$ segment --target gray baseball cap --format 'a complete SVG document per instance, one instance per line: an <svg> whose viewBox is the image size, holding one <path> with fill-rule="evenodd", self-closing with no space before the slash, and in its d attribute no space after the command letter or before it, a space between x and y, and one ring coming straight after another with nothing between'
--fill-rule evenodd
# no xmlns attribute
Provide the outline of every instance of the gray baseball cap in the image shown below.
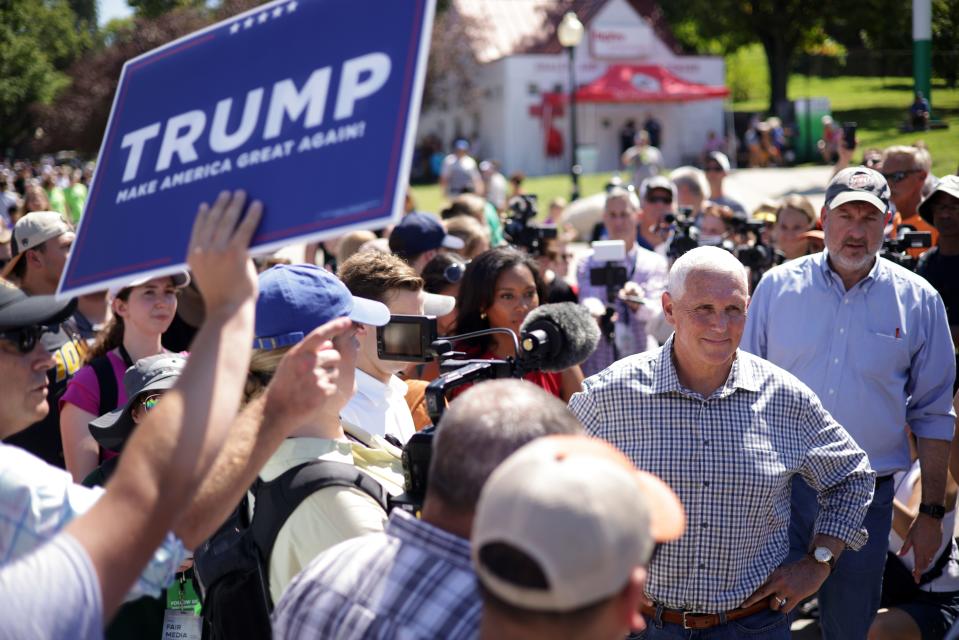
<svg viewBox="0 0 959 640"><path fill-rule="evenodd" d="M891 191L888 184L882 174L870 168L860 166L847 168L837 173L828 184L825 196L825 205L830 210L849 202L859 201L871 204L885 214L889 211Z"/></svg>
<svg viewBox="0 0 959 640"><path fill-rule="evenodd" d="M100 445L107 449L119 451L135 427L132 415L133 409L143 396L150 392L165 391L173 387L186 363L185 358L172 354L160 354L138 360L133 366L127 369L124 376L124 385L128 399L125 406L97 418L89 423L89 430Z"/></svg>
<svg viewBox="0 0 959 640"><path fill-rule="evenodd" d="M956 199L959 199L959 175L948 175L941 178L932 192L923 200L918 209L921 217L930 224L934 225L934 210L931 204L931 200L939 193L944 193Z"/></svg>

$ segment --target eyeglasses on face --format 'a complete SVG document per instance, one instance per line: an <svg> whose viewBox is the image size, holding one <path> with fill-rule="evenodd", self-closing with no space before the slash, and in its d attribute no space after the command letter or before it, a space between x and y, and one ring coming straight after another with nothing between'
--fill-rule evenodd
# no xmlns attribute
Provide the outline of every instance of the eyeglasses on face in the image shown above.
<svg viewBox="0 0 959 640"><path fill-rule="evenodd" d="M51 333L56 330L52 327L40 325L34 325L32 326L19 328L0 332L0 339L13 343L21 354L26 354L32 351L45 333Z"/></svg>
<svg viewBox="0 0 959 640"><path fill-rule="evenodd" d="M722 167L721 167L717 165L709 165L705 167L705 171L708 172L721 172L723 171Z"/></svg>
<svg viewBox="0 0 959 640"><path fill-rule="evenodd" d="M146 412L150 411L156 407L162 397L163 393L154 393L144 397L140 402L140 407Z"/></svg>
<svg viewBox="0 0 959 640"><path fill-rule="evenodd" d="M921 169L912 169L910 170L905 170L882 174L885 179L890 183L897 183L903 180L907 177L912 174L921 172Z"/></svg>

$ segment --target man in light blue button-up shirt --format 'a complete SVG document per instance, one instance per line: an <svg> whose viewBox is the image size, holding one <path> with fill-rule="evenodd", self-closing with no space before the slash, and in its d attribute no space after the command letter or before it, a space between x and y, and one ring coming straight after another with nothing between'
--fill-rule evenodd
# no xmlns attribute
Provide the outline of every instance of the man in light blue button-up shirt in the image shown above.
<svg viewBox="0 0 959 640"><path fill-rule="evenodd" d="M865 522L870 542L860 551L843 554L819 593L824 638L865 638L878 606L892 507L892 473L910 466L906 423L917 437L923 480L922 510L912 524L904 549L914 548L918 575L928 567L942 538L941 524L935 513L944 501L947 459L956 417L951 408L951 391L955 373L952 342L941 297L924 279L878 255L889 213L889 187L881 174L861 166L840 171L829 184L822 214L827 251L793 260L767 273L753 294L742 347L790 371L816 392L824 406L867 453L878 478L873 502ZM818 511L814 492L800 480L794 481L790 555L797 556L808 552L809 536Z"/></svg>

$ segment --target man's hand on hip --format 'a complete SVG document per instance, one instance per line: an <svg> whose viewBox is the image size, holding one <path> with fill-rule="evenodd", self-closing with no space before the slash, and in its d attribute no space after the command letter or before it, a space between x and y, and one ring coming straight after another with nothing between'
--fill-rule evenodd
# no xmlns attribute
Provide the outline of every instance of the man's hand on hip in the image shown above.
<svg viewBox="0 0 959 640"><path fill-rule="evenodd" d="M796 562L780 566L769 577L740 607L746 608L764 599L768 599L770 608L784 613L788 613L807 597L818 591L820 587L829 574L829 567L806 556Z"/></svg>

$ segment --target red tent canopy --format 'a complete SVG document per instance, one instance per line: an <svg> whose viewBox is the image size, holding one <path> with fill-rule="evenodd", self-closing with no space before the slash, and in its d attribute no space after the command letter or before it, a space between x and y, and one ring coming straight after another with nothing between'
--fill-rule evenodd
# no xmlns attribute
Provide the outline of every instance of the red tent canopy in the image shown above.
<svg viewBox="0 0 959 640"><path fill-rule="evenodd" d="M661 66L616 64L609 67L604 75L577 90L576 99L583 102L614 103L681 102L724 97L729 95L729 90L724 86L710 86L682 80Z"/></svg>

